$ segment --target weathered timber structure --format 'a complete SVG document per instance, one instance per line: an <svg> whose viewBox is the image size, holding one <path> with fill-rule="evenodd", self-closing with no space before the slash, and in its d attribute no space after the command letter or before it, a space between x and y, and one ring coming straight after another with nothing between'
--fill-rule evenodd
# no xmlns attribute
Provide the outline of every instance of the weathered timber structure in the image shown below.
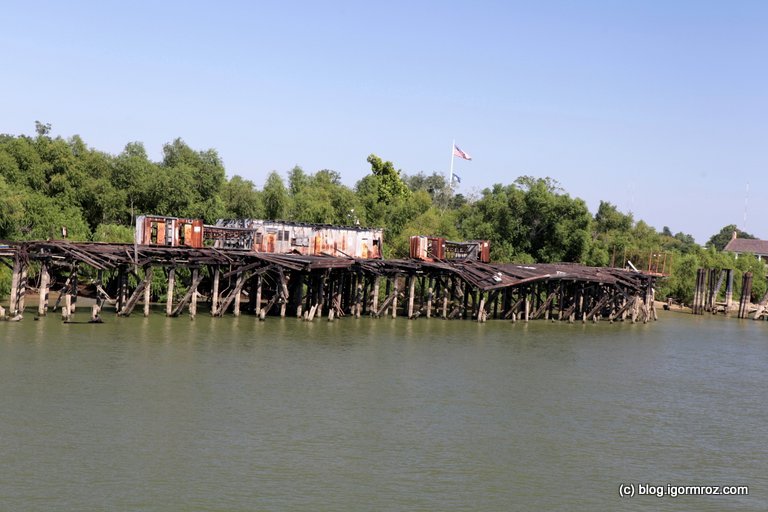
<svg viewBox="0 0 768 512"><path fill-rule="evenodd" d="M166 315L179 317L185 309L194 318L201 300L205 300L212 316L248 312L263 319L268 315L293 316L309 320L326 316L330 320L343 316L464 318L483 322L489 318L523 321L542 319L565 321L625 320L644 322L655 318L653 275L619 269L586 267L574 264L494 265L474 260L445 261L395 260L271 253L203 247L145 246L129 244L73 243L62 241L10 242L0 247L0 260L13 270L13 281L7 317L20 319L24 311L27 289L38 292L37 315L42 316L61 307L61 317L68 321L76 309L78 294L96 298L91 314L92 320L99 320L102 308L110 304L118 315L128 316L142 303L144 316L150 314L154 283L162 283ZM48 298L50 289L60 292L53 305Z"/></svg>
<svg viewBox="0 0 768 512"><path fill-rule="evenodd" d="M753 304L751 299L752 295L753 276L752 272L745 272L742 276L742 281L738 304L733 302L734 282L734 269L708 269L698 268L692 306L691 304L692 313L696 315L702 315L706 312L716 314L721 312L728 315L736 311L738 318L747 318L751 315L754 320L758 320L764 317L768 318L768 292L766 292L757 304ZM724 301L717 301L724 283L725 284Z"/></svg>

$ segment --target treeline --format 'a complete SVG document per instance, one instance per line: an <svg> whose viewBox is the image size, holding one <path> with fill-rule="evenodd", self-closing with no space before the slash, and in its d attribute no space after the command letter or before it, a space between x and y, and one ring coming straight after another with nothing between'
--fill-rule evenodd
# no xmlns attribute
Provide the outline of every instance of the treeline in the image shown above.
<svg viewBox="0 0 768 512"><path fill-rule="evenodd" d="M165 145L161 162L151 161L142 143L129 143L119 155L111 155L89 147L78 135L67 139L50 136L50 125L36 122L36 136L0 135L0 240L60 239L64 226L69 240L127 242L133 239L132 221L137 215L148 214L201 218L210 224L221 218L266 218L318 223L375 226L385 228L385 257L407 256L409 236L419 234L442 236L452 240L490 239L492 258L495 262L573 262L597 266L623 266L633 258L640 267L655 254L666 253L666 267L673 275L662 283L656 297L672 296L686 302L691 300L696 267L703 266L737 267L740 271L755 270L755 296L765 292L762 265L753 258L734 259L718 252L720 242L730 238L729 225L711 239L707 247L700 247L689 234L673 234L667 226L660 232L604 200L593 216L582 199L570 197L553 179L523 176L508 184L497 184L472 197L454 194L442 173L403 173L391 163L371 154L368 159L371 171L352 188L342 183L339 172L325 169L310 174L297 165L284 176L272 170L261 187L237 175L228 179L221 159L215 150L196 151L179 139Z"/></svg>

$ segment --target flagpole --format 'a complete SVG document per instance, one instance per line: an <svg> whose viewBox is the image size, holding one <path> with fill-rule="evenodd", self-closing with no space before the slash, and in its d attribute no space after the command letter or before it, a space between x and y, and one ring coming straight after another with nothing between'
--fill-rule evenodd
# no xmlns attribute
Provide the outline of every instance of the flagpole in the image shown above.
<svg viewBox="0 0 768 512"><path fill-rule="evenodd" d="M453 190L453 171L455 152L454 150L455 146L455 138L452 143L451 154L450 173L449 182L449 186L452 193Z"/></svg>

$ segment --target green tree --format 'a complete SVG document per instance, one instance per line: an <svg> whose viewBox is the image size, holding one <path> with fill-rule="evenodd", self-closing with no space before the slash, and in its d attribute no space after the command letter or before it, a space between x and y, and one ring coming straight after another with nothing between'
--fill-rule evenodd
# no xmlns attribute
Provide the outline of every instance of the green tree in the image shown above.
<svg viewBox="0 0 768 512"><path fill-rule="evenodd" d="M747 232L738 230L736 224L732 224L725 226L717 233L711 236L706 245L714 247L717 251L722 251L732 238L734 233L737 233L738 238L747 239L756 239L756 237Z"/></svg>
<svg viewBox="0 0 768 512"><path fill-rule="evenodd" d="M224 201L226 213L224 217L231 218L239 218L243 219L252 218L259 218L264 216L264 207L262 195L251 181L236 175L224 184L222 191L222 197Z"/></svg>
<svg viewBox="0 0 768 512"><path fill-rule="evenodd" d="M300 166L297 165L288 173L289 189L291 196L297 196L309 186L311 179Z"/></svg>
<svg viewBox="0 0 768 512"><path fill-rule="evenodd" d="M416 192L420 190L427 192L430 196L434 205L440 208L447 208L451 206L452 192L448 183L443 174L435 172L428 176L421 172L413 175L404 175L403 180L412 192Z"/></svg>
<svg viewBox="0 0 768 512"><path fill-rule="evenodd" d="M269 219L284 219L290 208L288 193L281 177L276 171L272 171L268 176L263 189L263 198L266 217Z"/></svg>
<svg viewBox="0 0 768 512"><path fill-rule="evenodd" d="M130 226L111 224L100 224L92 235L92 241L97 242L120 243L130 243L134 242L134 229Z"/></svg>
<svg viewBox="0 0 768 512"><path fill-rule="evenodd" d="M294 220L315 223L326 223L347 225L359 223L359 206L357 198L353 191L341 183L341 177L338 172L326 169L319 171L313 175L307 175L297 166L290 172L291 208L290 217Z"/></svg>

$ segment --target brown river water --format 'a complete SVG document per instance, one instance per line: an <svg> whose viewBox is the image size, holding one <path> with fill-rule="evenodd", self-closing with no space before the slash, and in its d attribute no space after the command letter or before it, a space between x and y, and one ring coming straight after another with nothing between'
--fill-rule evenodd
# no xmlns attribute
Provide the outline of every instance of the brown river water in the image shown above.
<svg viewBox="0 0 768 512"><path fill-rule="evenodd" d="M17 511L382 511L643 510L679 511L768 510L768 323L660 312L660 322L648 324L561 324L389 319L345 319L309 323L291 319L219 318L105 317L104 325L63 324L58 317L0 323L0 510ZM748 486L748 496L657 496L683 486ZM620 497L621 487L636 491L633 497Z"/></svg>

